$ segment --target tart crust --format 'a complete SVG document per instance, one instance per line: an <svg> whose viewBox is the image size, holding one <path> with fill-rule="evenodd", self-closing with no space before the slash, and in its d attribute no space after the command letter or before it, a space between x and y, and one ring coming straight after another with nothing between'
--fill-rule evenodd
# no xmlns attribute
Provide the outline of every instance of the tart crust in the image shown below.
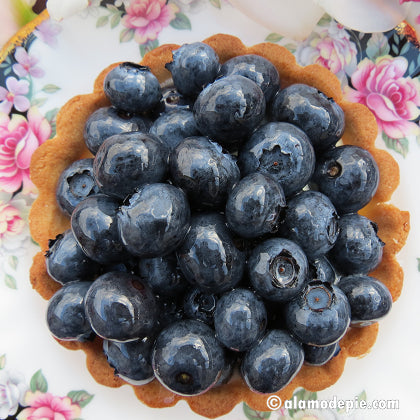
<svg viewBox="0 0 420 420"><path fill-rule="evenodd" d="M395 257L405 243L409 230L409 214L387 203L399 183L399 169L395 160L385 151L376 148L377 126L374 116L365 106L344 100L339 80L332 73L319 65L299 66L294 57L287 49L272 43L263 43L247 48L238 38L228 35L218 34L204 40L218 53L221 62L238 55L257 54L269 59L279 71L282 87L295 83L304 83L314 86L336 101L345 111L346 129L342 139L345 144L357 145L366 149L374 156L380 171L380 183L374 199L359 212L374 221L378 226L378 234L385 243L382 263L371 275L382 281L389 288L394 301L399 297L403 283L403 272ZM95 81L93 93L76 96L64 105L58 115L56 137L47 141L34 152L31 165L31 177L40 192L31 209L29 221L32 237L41 246L41 251L34 258L30 273L30 280L34 289L45 299L49 299L61 286L47 275L44 255L48 248L48 240L70 227L70 219L61 212L55 198L56 185L62 171L75 160L91 156L84 143L83 134L85 122L93 111L110 104L103 91L103 82L106 74L119 63L115 63L102 71ZM162 386L156 379L144 386L132 386L139 400L151 407L166 407L175 405L180 399L185 399L193 411L209 418L214 418L229 412L242 400L255 410L267 411L267 395L258 394L249 390L237 374L228 384L215 388L200 396L188 397L176 395ZM341 352L324 366L316 367L304 365L292 382L276 394L283 400L290 398L297 386L312 391L318 391L335 383L342 374L347 357L359 357L369 352L376 339L378 328L378 323L362 328L350 328L340 343ZM85 343L58 341L65 347L72 350L81 349L86 353L87 368L98 383L111 387L120 387L126 383L115 375L102 351L102 342L99 337L92 342ZM170 78L170 74L164 67L165 63L172 61L172 51L180 46L173 44L165 44L146 54L141 64L149 66L161 83Z"/></svg>

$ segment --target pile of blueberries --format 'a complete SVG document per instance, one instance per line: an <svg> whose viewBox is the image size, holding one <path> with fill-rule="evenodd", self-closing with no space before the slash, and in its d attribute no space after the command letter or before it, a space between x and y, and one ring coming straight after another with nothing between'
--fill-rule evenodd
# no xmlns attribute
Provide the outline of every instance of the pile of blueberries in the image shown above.
<svg viewBox="0 0 420 420"><path fill-rule="evenodd" d="M380 263L384 244L377 235L375 223L357 213L374 196L379 180L378 167L369 152L356 146L337 146L344 129L344 113L334 100L312 87L297 83L281 90L278 71L270 61L255 54L235 57L221 65L214 49L203 43L185 44L173 52L173 61L165 65L172 75L173 85L163 88L148 67L125 62L107 73L103 88L112 105L93 112L85 126L85 143L95 158L76 161L61 174L56 195L61 209L71 217L71 229L52 239L45 259L49 275L64 286L48 302L47 321L52 334L60 340L90 340L99 335L103 340L103 351L118 376L133 384L144 384L156 378L171 391L183 395L197 395L228 381L236 367L251 390L261 393L273 393L288 385L304 363L321 366L340 352L339 341L349 328L370 325L388 313L393 302L386 286L368 274Z"/></svg>

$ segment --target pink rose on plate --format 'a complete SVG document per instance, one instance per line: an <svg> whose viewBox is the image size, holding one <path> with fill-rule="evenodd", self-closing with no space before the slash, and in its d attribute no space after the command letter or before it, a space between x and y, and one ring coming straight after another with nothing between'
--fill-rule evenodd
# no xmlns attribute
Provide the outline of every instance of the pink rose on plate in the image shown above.
<svg viewBox="0 0 420 420"><path fill-rule="evenodd" d="M20 234L23 230L25 226L25 222L22 218L18 209L13 206L9 204L4 204L0 203L0 246L5 241L11 236L16 236Z"/></svg>
<svg viewBox="0 0 420 420"><path fill-rule="evenodd" d="M366 58L360 62L357 69L350 78L354 89L347 87L344 94L348 100L366 105L375 115L379 128L390 138L396 139L419 134L419 126L413 122L420 114L419 108L420 104L420 84L417 80L410 77L404 77L408 64L407 60L403 57L382 56L374 62Z"/></svg>
<svg viewBox="0 0 420 420"><path fill-rule="evenodd" d="M25 397L25 405L30 406L19 413L17 417L20 420L71 420L79 418L81 413L80 405L74 404L70 397L61 397L55 396L50 393L43 393L39 391L33 392L28 392Z"/></svg>
<svg viewBox="0 0 420 420"><path fill-rule="evenodd" d="M332 20L328 28L324 28L319 32L313 32L303 43L299 44L295 54L298 62L302 65L315 64L319 64L335 73L342 83L347 81L346 74L350 74L356 69L357 59L357 49L355 43L350 40L350 36L343 26Z"/></svg>
<svg viewBox="0 0 420 420"><path fill-rule="evenodd" d="M166 4L166 0L133 0L126 9L126 14L122 19L122 23L126 28L135 30L135 40L140 44L144 44L150 40L155 40L164 27L167 27L171 21L175 18L175 14L177 10L177 6L170 4Z"/></svg>
<svg viewBox="0 0 420 420"><path fill-rule="evenodd" d="M34 186L29 177L29 167L32 155L36 148L51 136L51 127L49 123L41 114L37 108L30 108L27 114L27 118L21 115L13 114L10 118L8 114L0 113L0 191L12 193L18 190L23 184L23 193L29 193L34 192Z"/></svg>

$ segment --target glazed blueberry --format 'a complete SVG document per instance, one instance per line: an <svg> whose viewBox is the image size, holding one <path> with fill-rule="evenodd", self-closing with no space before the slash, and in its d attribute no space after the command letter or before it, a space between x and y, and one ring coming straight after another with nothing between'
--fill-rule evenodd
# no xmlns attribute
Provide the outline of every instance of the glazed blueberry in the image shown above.
<svg viewBox="0 0 420 420"><path fill-rule="evenodd" d="M241 366L241 374L249 388L254 392L263 393L274 393L284 388L296 375L302 366L304 359L304 353L301 346L288 332L281 330L271 330L266 334L262 340L245 353Z"/></svg>
<svg viewBox="0 0 420 420"><path fill-rule="evenodd" d="M229 381L232 377L239 357L237 352L231 351L225 349L225 365L222 370L221 374L218 379L214 386L219 386L228 383Z"/></svg>
<svg viewBox="0 0 420 420"><path fill-rule="evenodd" d="M162 100L161 104L163 113L172 111L173 110L183 110L192 111L193 106L194 102L194 98L188 97L183 95L173 86L169 86L162 89Z"/></svg>
<svg viewBox="0 0 420 420"><path fill-rule="evenodd" d="M320 346L330 345L340 340L345 334L350 323L350 306L346 296L338 287L331 284L318 281L311 281L304 288L293 300L286 303L284 310L284 317L287 328L300 342L311 345Z"/></svg>
<svg viewBox="0 0 420 420"><path fill-rule="evenodd" d="M172 152L170 156L170 175L173 183L183 189L189 197L190 203L196 207L217 207L225 203L228 195L234 184L240 180L240 172L236 162L230 154L223 152L221 146L205 137L199 136L184 138Z"/></svg>
<svg viewBox="0 0 420 420"><path fill-rule="evenodd" d="M254 81L262 90L265 96L266 101L269 102L276 91L278 90L280 81L278 72L275 66L270 61L263 57L253 54L248 54L246 55L236 56L226 61L221 67L220 74L224 76L231 75L241 75Z"/></svg>
<svg viewBox="0 0 420 420"><path fill-rule="evenodd" d="M235 351L242 352L248 350L252 347L261 339L264 334L267 323L267 312L263 302L256 294L249 290L238 288L224 294L218 301L214 315L214 325L217 339L225 346L230 349Z"/></svg>
<svg viewBox="0 0 420 420"><path fill-rule="evenodd" d="M272 107L272 120L289 122L301 128L310 138L315 150L325 150L334 145L341 137L344 131L344 113L340 106L331 98L329 98L321 92L315 88L304 84L295 84L287 87L277 93L273 100Z"/></svg>
<svg viewBox="0 0 420 420"><path fill-rule="evenodd" d="M301 248L295 243L287 239L279 238L273 238L264 241L255 247L252 251L248 261L248 273L250 281L252 285L259 295L270 301L283 302L289 301L299 293L307 281L308 271L308 262L306 256Z"/></svg>
<svg viewBox="0 0 420 420"><path fill-rule="evenodd" d="M169 150L173 150L183 139L187 137L199 135L198 129L196 125L193 113L190 111L182 109L177 109L164 113L156 119L150 129L150 133L160 138L165 144Z"/></svg>
<svg viewBox="0 0 420 420"><path fill-rule="evenodd" d="M329 260L325 255L319 258L311 261L309 261L309 275L311 279L315 280L319 280L323 282L328 282L334 284L338 277L336 272L334 268Z"/></svg>
<svg viewBox="0 0 420 420"><path fill-rule="evenodd" d="M232 288L241 281L244 270L245 262L244 254L236 248L228 230L223 216L217 213L209 213L194 215L191 221L191 227L184 241L178 249L177 254L179 265L186 279L194 286L199 288L206 293L222 293Z"/></svg>
<svg viewBox="0 0 420 420"><path fill-rule="evenodd" d="M144 258L139 261L138 266L139 275L142 279L152 290L156 294L163 296L174 296L179 294L186 289L187 284L177 264L177 260L174 254L152 258Z"/></svg>
<svg viewBox="0 0 420 420"><path fill-rule="evenodd" d="M287 206L281 228L281 232L283 236L299 244L305 253L309 260L313 260L325 255L334 245L338 235L338 216L333 205L327 196L317 191L303 191L289 200Z"/></svg>
<svg viewBox="0 0 420 420"><path fill-rule="evenodd" d="M264 125L257 129L248 141L243 146L239 153L238 163L242 174L244 176L254 172L260 172L270 176L280 183L286 196L289 196L296 193L304 187L310 179L313 173L315 165L315 154L311 143L308 137L303 131L289 123L281 122L272 122Z"/></svg>
<svg viewBox="0 0 420 420"><path fill-rule="evenodd" d="M90 196L99 193L99 188L95 181L93 173L93 159L88 158L75 161L61 173L57 186L56 193L56 200L61 210L70 217L74 209L81 201Z"/></svg>
<svg viewBox="0 0 420 420"><path fill-rule="evenodd" d="M304 344L303 348L305 356L304 363L308 365L315 366L321 366L325 364L329 361L336 355L339 350L339 346L338 342L330 345L319 347L321 346L315 346Z"/></svg>
<svg viewBox="0 0 420 420"><path fill-rule="evenodd" d="M320 191L328 196L340 214L356 212L370 202L376 192L379 182L379 170L375 161L370 153L366 150L356 146L348 145L343 145L335 148L323 154L317 162L313 178Z"/></svg>
<svg viewBox="0 0 420 420"><path fill-rule="evenodd" d="M128 114L118 110L113 106L100 108L91 114L86 123L84 130L84 137L87 148L95 155L97 151L105 139L113 135L125 132L131 132L135 131L148 132L152 122L147 118L143 116Z"/></svg>
<svg viewBox="0 0 420 420"><path fill-rule="evenodd" d="M156 332L155 337L159 331L173 323L187 318L184 312L182 304L182 298L179 296L175 296L175 298L171 296L155 295L156 301L157 301L159 314L158 315L158 327L155 332Z"/></svg>
<svg viewBox="0 0 420 420"><path fill-rule="evenodd" d="M351 311L351 326L361 327L373 324L388 314L392 306L392 297L387 287L381 282L375 278L363 275L351 275L353 276L342 277L337 285L346 295L350 305Z"/></svg>
<svg viewBox="0 0 420 420"><path fill-rule="evenodd" d="M256 83L249 79L239 75L230 75L216 80L215 82L205 88L198 96L193 109L197 125L202 134L211 138L225 146L229 146L239 142L243 142L261 122L265 115L265 110L266 106L264 94L260 88Z"/></svg>
<svg viewBox="0 0 420 420"><path fill-rule="evenodd" d="M70 228L62 234L57 235L55 239L49 241L49 249L46 253L46 266L48 274L59 283L64 284L77 280L81 280L88 281L92 280L99 270L99 264L87 257L78 244Z"/></svg>
<svg viewBox="0 0 420 420"><path fill-rule="evenodd" d="M219 58L213 49L207 44L200 42L185 44L173 52L173 61L164 65L171 73L174 84L177 89L182 95L189 96L197 96L204 87L215 80L218 74L220 67Z"/></svg>
<svg viewBox="0 0 420 420"><path fill-rule="evenodd" d="M117 222L117 215L120 205L118 201L110 197L103 194L99 194L90 197L82 201L75 209L72 214L71 221L71 229L79 245L88 257L97 262L104 264L120 261L127 255L120 240Z"/></svg>
<svg viewBox="0 0 420 420"><path fill-rule="evenodd" d="M183 301L183 306L184 312L186 317L190 319L195 319L206 323L211 326L214 324L214 313L216 309L218 298L216 294L206 293L201 290L197 288L193 288L185 294Z"/></svg>
<svg viewBox="0 0 420 420"><path fill-rule="evenodd" d="M89 322L86 317L84 305L85 296L92 282L74 281L76 282L67 283L52 296L48 303L47 314L47 324L50 331L55 337L61 340L72 341L84 341L92 336L93 332Z"/></svg>
<svg viewBox="0 0 420 420"><path fill-rule="evenodd" d="M282 187L270 177L261 173L252 173L240 180L235 186L229 195L226 205L225 213L229 227L236 233L242 237L247 238L254 238L269 233L275 233L278 229L286 203Z"/></svg>
<svg viewBox="0 0 420 420"><path fill-rule="evenodd" d="M125 62L112 69L106 76L104 82L104 90L105 94L112 104L118 109L130 113L141 113L152 109L160 102L162 95L160 84L158 80L152 73L148 67L129 62Z"/></svg>
<svg viewBox="0 0 420 420"><path fill-rule="evenodd" d="M366 274L374 270L379 264L382 259L383 248L384 244L378 236L376 224L367 218L358 214L348 214L341 217L338 222L339 230L339 234L335 244L329 254L329 258L337 271L343 274Z"/></svg>
<svg viewBox="0 0 420 420"><path fill-rule="evenodd" d="M119 342L108 340L103 340L103 350L109 364L115 369L115 374L127 382L133 385L143 385L154 379L154 375L151 363L151 355L154 341L149 336L145 338L128 342Z"/></svg>
<svg viewBox="0 0 420 420"><path fill-rule="evenodd" d="M123 342L130 341L145 337L153 333L157 325L158 309L156 300L150 289L142 282L140 278L130 273L117 271L106 273L98 277L91 285L85 297L85 311L92 328L101 338Z"/></svg>
<svg viewBox="0 0 420 420"><path fill-rule="evenodd" d="M96 182L102 192L111 196L122 199L131 194L142 185L148 183L156 183L162 181L166 177L169 152L161 140L153 135L139 132L133 132L114 135L105 140L99 149L95 157L93 164L93 169Z"/></svg>
<svg viewBox="0 0 420 420"><path fill-rule="evenodd" d="M194 320L184 320L170 325L161 332L156 339L152 355L152 364L156 378L168 389L178 394L187 396L202 394L215 385L225 365L225 358L223 349L216 339L214 331L205 323Z"/></svg>
<svg viewBox="0 0 420 420"><path fill-rule="evenodd" d="M158 183L144 185L134 194L128 200L121 208L118 217L119 230L122 242L132 255L143 258L163 256L174 252L183 240L188 230L190 221L190 208L185 194L179 189L169 184Z"/></svg>

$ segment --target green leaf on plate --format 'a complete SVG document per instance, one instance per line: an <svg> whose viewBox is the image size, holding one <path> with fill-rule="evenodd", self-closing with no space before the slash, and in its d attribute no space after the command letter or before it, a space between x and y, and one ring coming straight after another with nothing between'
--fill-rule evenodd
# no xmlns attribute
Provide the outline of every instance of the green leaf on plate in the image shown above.
<svg viewBox="0 0 420 420"><path fill-rule="evenodd" d="M84 390L80 390L78 391L72 391L67 394L67 395L72 401L72 402L77 404L82 408L83 408L88 404L90 403L94 396L94 395L90 394Z"/></svg>
<svg viewBox="0 0 420 420"><path fill-rule="evenodd" d="M390 49L388 40L383 33L373 33L367 42L366 53L369 58L374 61L379 57L389 54Z"/></svg>
<svg viewBox="0 0 420 420"><path fill-rule="evenodd" d="M405 157L407 156L409 149L409 142L407 138L394 139L389 137L383 132L382 137L387 147L388 148Z"/></svg>
<svg viewBox="0 0 420 420"><path fill-rule="evenodd" d="M0 370L3 369L4 369L6 362L6 355L4 354L0 356Z"/></svg>
<svg viewBox="0 0 420 420"><path fill-rule="evenodd" d="M109 18L110 17L105 15L98 18L96 24L96 28L99 28L104 26L108 24Z"/></svg>
<svg viewBox="0 0 420 420"><path fill-rule="evenodd" d="M6 286L11 289L16 290L17 288L17 286L16 279L12 276L8 274L5 274L4 281Z"/></svg>
<svg viewBox="0 0 420 420"><path fill-rule="evenodd" d="M43 92L50 94L54 93L60 90L61 88L53 84L46 84L42 89Z"/></svg>
<svg viewBox="0 0 420 420"><path fill-rule="evenodd" d="M170 24L174 29L183 30L191 30L191 23L188 17L184 14L180 12L175 14L175 19L173 19L170 23Z"/></svg>
<svg viewBox="0 0 420 420"><path fill-rule="evenodd" d="M317 24L319 26L328 26L330 23L332 19L331 16L326 13L320 18L320 19Z"/></svg>
<svg viewBox="0 0 420 420"><path fill-rule="evenodd" d="M134 37L135 32L134 30L130 28L126 28L121 31L119 39L121 44L122 43L123 43L131 41Z"/></svg>
<svg viewBox="0 0 420 420"><path fill-rule="evenodd" d="M154 41L149 41L146 43L139 46L140 50L141 57L142 57L147 53L156 48L160 45L159 44L158 40L152 40Z"/></svg>
<svg viewBox="0 0 420 420"><path fill-rule="evenodd" d="M210 4L215 7L219 9L221 9L221 0L210 0Z"/></svg>
<svg viewBox="0 0 420 420"><path fill-rule="evenodd" d="M360 401L367 401L367 395L365 390L363 390L363 391L359 393L356 397L357 400Z"/></svg>
<svg viewBox="0 0 420 420"><path fill-rule="evenodd" d="M36 98L31 101L31 105L34 107L40 107L46 103L47 102L47 98Z"/></svg>
<svg viewBox="0 0 420 420"><path fill-rule="evenodd" d="M266 43L267 42L270 42L275 43L279 42L282 38L283 40L283 36L277 33L273 33L275 32L271 33L265 38Z"/></svg>
<svg viewBox="0 0 420 420"><path fill-rule="evenodd" d="M39 391L43 393L47 393L48 387L47 381L43 374L41 370L38 370L32 377L30 381L30 388L33 393L37 391Z"/></svg>
<svg viewBox="0 0 420 420"><path fill-rule="evenodd" d="M420 273L420 258L417 258L417 268Z"/></svg>
<svg viewBox="0 0 420 420"><path fill-rule="evenodd" d="M267 419L271 417L272 412L268 411L269 412L257 411L252 409L245 403L243 403L243 411L247 419L252 420Z"/></svg>
<svg viewBox="0 0 420 420"><path fill-rule="evenodd" d="M8 263L12 269L16 270L18 265L18 257L12 255L8 257Z"/></svg>
<svg viewBox="0 0 420 420"><path fill-rule="evenodd" d="M115 13L112 17L110 23L110 25L112 29L118 26L121 20L121 14L117 13Z"/></svg>

